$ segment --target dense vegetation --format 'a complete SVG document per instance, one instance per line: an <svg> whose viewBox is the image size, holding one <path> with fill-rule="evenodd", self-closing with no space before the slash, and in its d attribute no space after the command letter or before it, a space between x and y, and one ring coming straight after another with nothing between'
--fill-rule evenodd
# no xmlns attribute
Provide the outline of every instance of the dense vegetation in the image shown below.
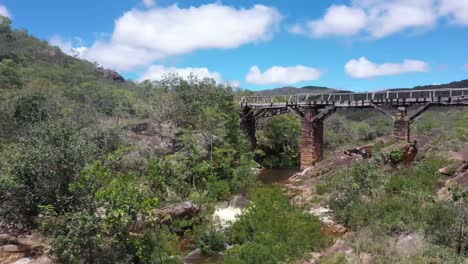
<svg viewBox="0 0 468 264"><path fill-rule="evenodd" d="M205 254L212 254L224 250L226 241L236 244L259 243L281 236L289 235L288 250L276 257L287 260L300 257L306 252L324 244L317 242L305 241L306 237L323 239L317 219L307 216L290 206L280 190L266 192L272 201L282 206L273 211L265 200L258 200L256 207L263 215L249 214L244 217L279 219L278 212L284 209L299 225L275 230L258 222L259 227L272 236L261 241L253 238L257 231L246 230L241 221L233 238L226 238L215 226L211 214L216 202L228 199L232 193L249 193L258 185L251 169L256 166L247 141L239 125L240 110L233 100L236 91L208 79L200 80L193 76L187 80L176 76L168 76L162 81L137 83L108 80L95 65L63 54L59 49L31 36L24 30L11 30L9 19L3 17L0 28L0 224L0 232L39 231L47 237L52 253L63 263L181 263L184 252L177 246L183 238L194 239ZM168 131L174 143L162 154L126 136L129 132L147 126ZM180 219L172 219L163 225L157 224L154 214L158 208L188 200L201 204L201 214ZM295 236L305 244L295 250ZM256 256L242 253L248 262ZM272 243L262 246L267 253ZM241 239L239 231L248 236ZM310 232L309 236L303 236L304 231Z"/></svg>

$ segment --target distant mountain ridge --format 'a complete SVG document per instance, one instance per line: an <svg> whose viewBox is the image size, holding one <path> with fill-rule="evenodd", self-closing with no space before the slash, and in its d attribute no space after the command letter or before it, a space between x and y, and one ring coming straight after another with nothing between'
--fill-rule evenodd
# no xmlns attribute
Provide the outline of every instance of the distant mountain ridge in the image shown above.
<svg viewBox="0 0 468 264"><path fill-rule="evenodd" d="M338 93L352 93L352 91L327 87L319 86L306 86L298 88L291 86L282 87L267 90L257 91L255 93L255 95L263 96L286 95L290 95L308 93L314 94L331 93L331 92ZM414 89L418 90L429 89L454 88L468 88L468 79L464 79L466 80L456 81L444 84L416 86L412 88L392 88L387 90L401 90Z"/></svg>
<svg viewBox="0 0 468 264"><path fill-rule="evenodd" d="M287 87L276 88L268 90L264 90L255 92L256 95L264 96L283 95L289 95L300 94L309 93L313 94L332 93L332 92L339 93L350 93L351 91L344 90L331 88L327 87L317 86L306 86L299 88L291 86L285 86Z"/></svg>

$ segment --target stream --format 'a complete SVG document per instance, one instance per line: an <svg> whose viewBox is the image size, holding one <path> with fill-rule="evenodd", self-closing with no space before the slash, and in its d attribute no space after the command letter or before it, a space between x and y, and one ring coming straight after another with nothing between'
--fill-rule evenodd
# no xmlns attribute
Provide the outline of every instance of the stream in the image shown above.
<svg viewBox="0 0 468 264"><path fill-rule="evenodd" d="M241 206L242 202L243 196L238 195L234 195L229 203L225 204L215 211L213 216L219 218L220 223L223 227L227 228L229 225L229 223L235 221L237 215L241 213ZM261 169L258 174L257 179L267 186L272 186L284 184L289 178L300 170L294 169ZM201 264L208 263L219 264L224 263L224 258L222 254L217 255L213 256L206 256L201 253L199 249L196 249L189 253L186 257L184 261L185 264Z"/></svg>

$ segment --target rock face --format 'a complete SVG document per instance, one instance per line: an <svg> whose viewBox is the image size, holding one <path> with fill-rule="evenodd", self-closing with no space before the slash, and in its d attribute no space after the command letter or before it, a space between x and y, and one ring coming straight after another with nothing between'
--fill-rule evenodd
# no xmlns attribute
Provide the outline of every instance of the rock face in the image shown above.
<svg viewBox="0 0 468 264"><path fill-rule="evenodd" d="M115 71L103 68L104 67L98 67L97 70L105 79L111 80L119 82L125 82L125 80L120 74Z"/></svg>
<svg viewBox="0 0 468 264"><path fill-rule="evenodd" d="M174 153L179 148L176 138L179 133L178 129L174 126L170 124L160 124L156 125L149 122L145 122L135 125L124 131L120 134L120 138L124 141L129 143L133 145L139 145L142 149L151 153L163 155Z"/></svg>
<svg viewBox="0 0 468 264"><path fill-rule="evenodd" d="M228 205L236 208L240 208L242 209L244 208L248 205L249 201L248 199L241 195L235 195L231 200Z"/></svg>
<svg viewBox="0 0 468 264"><path fill-rule="evenodd" d="M43 238L39 234L33 233L28 235L15 236L7 234L0 234L0 263L5 264L9 263L24 264L50 264L54 262L46 255L45 250L45 246Z"/></svg>
<svg viewBox="0 0 468 264"><path fill-rule="evenodd" d="M193 216L199 213L201 209L199 204L192 201L187 201L175 204L164 207L155 209L152 214L154 216L149 219L142 219L133 224L132 229L132 233L142 233L146 228L155 224L167 224L171 222L176 219L182 219L189 216Z"/></svg>

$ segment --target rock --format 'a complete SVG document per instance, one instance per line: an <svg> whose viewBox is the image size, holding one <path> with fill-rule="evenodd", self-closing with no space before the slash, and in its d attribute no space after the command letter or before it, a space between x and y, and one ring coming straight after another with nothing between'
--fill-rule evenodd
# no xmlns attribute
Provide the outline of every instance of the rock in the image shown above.
<svg viewBox="0 0 468 264"><path fill-rule="evenodd" d="M52 263L51 259L45 254L45 249L44 240L42 236L36 233L33 233L28 235L15 236L7 234L0 234L0 255L0 263L18 263L45 264Z"/></svg>
<svg viewBox="0 0 468 264"><path fill-rule="evenodd" d="M325 227L324 229L325 233L331 236L339 236L345 234L348 230L346 227L340 224L335 222L331 214L333 211L330 209L322 207L318 207L311 210L310 213L318 217L320 221Z"/></svg>
<svg viewBox="0 0 468 264"><path fill-rule="evenodd" d="M233 197L229 203L229 207L230 206L237 208L241 208L242 209L246 207L250 201L248 199L241 195L235 195Z"/></svg>
<svg viewBox="0 0 468 264"><path fill-rule="evenodd" d="M148 227L155 224L166 224L171 222L175 219L181 219L188 216L194 216L200 212L200 205L192 201L185 201L185 202L174 204L164 207L156 209L152 212L153 217L148 219L141 219L135 222L131 227L132 233L140 234Z"/></svg>
<svg viewBox="0 0 468 264"><path fill-rule="evenodd" d="M97 70L105 79L111 80L119 82L125 82L125 80L120 74L115 71L103 68L104 67L98 67Z"/></svg>
<svg viewBox="0 0 468 264"><path fill-rule="evenodd" d="M0 248L0 252L21 252L23 251L20 247L19 245L8 244L8 245L1 246Z"/></svg>
<svg viewBox="0 0 468 264"><path fill-rule="evenodd" d="M141 150L146 150L153 154L165 155L173 153L179 149L179 143L176 138L179 133L179 129L173 125L169 124L153 124L149 122L143 122L130 127L119 134L119 138L126 143L133 145L139 146Z"/></svg>
<svg viewBox="0 0 468 264"><path fill-rule="evenodd" d="M421 250L424 246L424 242L423 237L418 234L402 234L397 238L396 247L399 253L405 256L410 256L415 254L421 251Z"/></svg>
<svg viewBox="0 0 468 264"><path fill-rule="evenodd" d="M438 173L444 175L449 176L453 175L453 171L451 167L452 166L446 166L448 167L444 167L438 170Z"/></svg>
<svg viewBox="0 0 468 264"><path fill-rule="evenodd" d="M45 256L42 256L38 258L23 258L16 261L11 264L53 264L54 262L49 257Z"/></svg>
<svg viewBox="0 0 468 264"><path fill-rule="evenodd" d="M365 145L367 146L359 147L355 147L348 149L344 151L344 154L351 156L356 155L354 154L359 155L364 159L372 158L372 145Z"/></svg>

